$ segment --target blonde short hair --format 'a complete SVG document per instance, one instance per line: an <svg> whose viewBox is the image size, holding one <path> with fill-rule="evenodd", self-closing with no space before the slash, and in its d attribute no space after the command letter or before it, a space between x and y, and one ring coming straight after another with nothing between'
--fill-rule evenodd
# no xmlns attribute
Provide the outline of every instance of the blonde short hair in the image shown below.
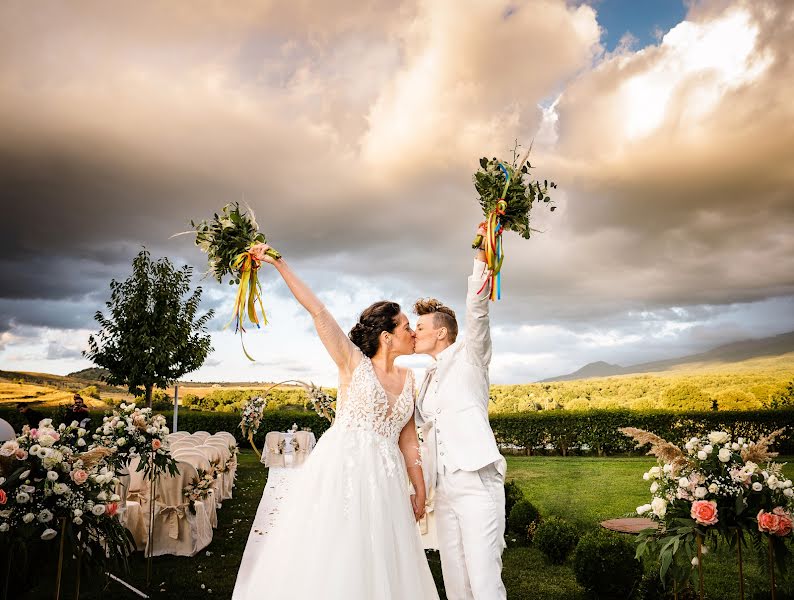
<svg viewBox="0 0 794 600"><path fill-rule="evenodd" d="M446 327L450 342L455 343L458 332L458 326L455 313L453 310L438 300L433 298L428 298L424 299L419 299L414 303L413 312L420 316L428 314L433 314L433 323L436 328Z"/></svg>

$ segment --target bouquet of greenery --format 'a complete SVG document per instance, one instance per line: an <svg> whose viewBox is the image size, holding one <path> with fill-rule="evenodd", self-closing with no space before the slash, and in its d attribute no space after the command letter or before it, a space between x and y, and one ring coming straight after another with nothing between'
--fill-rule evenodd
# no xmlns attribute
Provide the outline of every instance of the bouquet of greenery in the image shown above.
<svg viewBox="0 0 794 600"><path fill-rule="evenodd" d="M257 302L261 311L261 324L268 324L261 298L261 287L256 273L261 263L250 252L251 246L267 242L265 235L260 232L253 213L249 207L248 213L241 211L238 203L224 205L220 215L215 213L213 219L190 223L196 234L195 244L208 255L209 271L219 283L223 283L224 277L229 276L229 285L239 285L231 322L235 321L235 332L240 331L242 344L246 314L252 323L260 328L260 321L256 308ZM282 258L279 253L271 248L266 253L276 259ZM247 352L243 344L243 350L247 358L254 360Z"/></svg>
<svg viewBox="0 0 794 600"><path fill-rule="evenodd" d="M544 180L542 186L539 180L531 181L528 176L532 166L527 159L531 148L519 159L517 144L511 162L493 158L489 160L484 157L480 159L480 167L473 177L474 183L485 218L482 224L486 227L485 248L488 266L491 271L491 300L501 298L501 268L504 258L502 242L502 233L506 230L511 230L520 234L523 238L529 239L532 231L538 231L530 227L530 212L535 202L542 202L549 205L551 212L556 208L548 194L549 189L558 187L553 181ZM478 235L472 244L472 248L481 248L484 236Z"/></svg>

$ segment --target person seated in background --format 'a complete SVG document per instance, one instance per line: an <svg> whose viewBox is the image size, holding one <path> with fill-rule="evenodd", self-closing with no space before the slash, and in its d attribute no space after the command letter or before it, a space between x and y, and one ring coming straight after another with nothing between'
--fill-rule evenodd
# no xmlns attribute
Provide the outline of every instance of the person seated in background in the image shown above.
<svg viewBox="0 0 794 600"><path fill-rule="evenodd" d="M73 405L69 407L64 416L63 423L69 426L73 421L77 421L81 427L86 427L86 423L90 420L90 414L88 408L80 394L76 393L73 398Z"/></svg>
<svg viewBox="0 0 794 600"><path fill-rule="evenodd" d="M30 407L29 403L21 402L17 402L17 408L19 413L25 416L29 426L32 428L37 428L41 420L45 418L43 414Z"/></svg>

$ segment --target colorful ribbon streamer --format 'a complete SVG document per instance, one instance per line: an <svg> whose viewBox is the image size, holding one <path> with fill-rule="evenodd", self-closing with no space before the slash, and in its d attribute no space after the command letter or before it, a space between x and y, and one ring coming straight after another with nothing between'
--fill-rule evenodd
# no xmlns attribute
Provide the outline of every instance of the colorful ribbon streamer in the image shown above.
<svg viewBox="0 0 794 600"><path fill-rule="evenodd" d="M262 316L262 325L267 325L267 320L261 297L261 286L258 281L257 272L260 264L249 250L236 256L232 263L232 267L239 272L240 281L232 318L226 327L235 321L235 333L239 330L241 337L241 346L246 357L253 362L256 361L246 351L243 340L244 324L247 311L248 319L259 328L261 327L256 307L258 301Z"/></svg>
<svg viewBox="0 0 794 600"><path fill-rule="evenodd" d="M500 220L507 210L507 203L505 198L511 177L509 171L503 164L499 162L499 167L505 175L506 181L502 196L498 201L495 208L489 213L484 224L486 228L485 245L486 263L491 273L481 288L480 293L490 281L490 291L489 295L491 302L501 298L501 269L504 258L502 235L504 230Z"/></svg>

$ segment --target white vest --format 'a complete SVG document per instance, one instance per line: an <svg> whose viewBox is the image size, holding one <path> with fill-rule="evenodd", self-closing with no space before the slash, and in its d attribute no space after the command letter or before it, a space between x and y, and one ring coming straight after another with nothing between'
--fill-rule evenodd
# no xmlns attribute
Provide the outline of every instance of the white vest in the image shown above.
<svg viewBox="0 0 794 600"><path fill-rule="evenodd" d="M466 306L466 339L457 341L437 356L435 373L426 378L419 392L416 415L417 423L421 428L425 443L430 456L425 461L426 484L434 484L437 472L443 467L451 471L476 471L492 463L502 464L501 456L488 420L489 386L488 369L491 357L491 345L489 319L489 286L484 284L487 280L488 272L485 264L475 259L473 273L469 279ZM437 468L431 465L437 461Z"/></svg>

